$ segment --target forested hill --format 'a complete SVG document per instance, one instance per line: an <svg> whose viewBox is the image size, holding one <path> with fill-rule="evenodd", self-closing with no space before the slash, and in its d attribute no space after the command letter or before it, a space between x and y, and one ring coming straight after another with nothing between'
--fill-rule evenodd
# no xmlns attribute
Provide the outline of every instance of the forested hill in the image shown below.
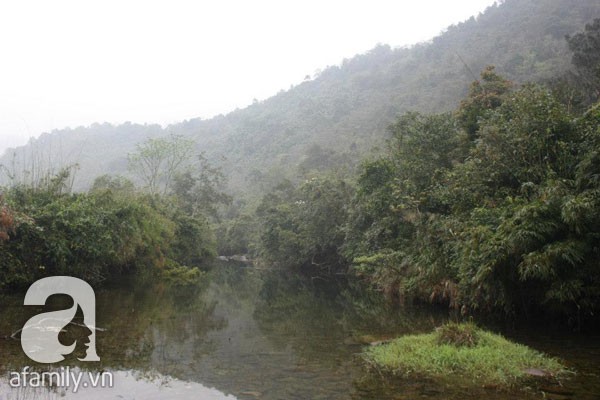
<svg viewBox="0 0 600 400"><path fill-rule="evenodd" d="M495 64L497 72L516 82L537 81L556 76L569 67L570 57L564 36L581 30L585 24L600 16L600 3L596 0L507 0L486 10L483 14L451 27L431 41L408 48L393 49L386 45L378 46L366 54L356 56L266 100L226 115L207 120L196 119L169 126L125 124L117 126L100 124L74 129L65 129L42 135L27 146L7 151L0 160L3 166L2 183L6 183L9 173L21 179L37 179L49 165L56 171L63 166L77 163L79 167L75 181L75 189L86 189L97 176L105 173L127 175L127 153L133 151L136 144L147 138L174 133L193 137L211 162L224 168L233 191L262 190L285 177L297 177L300 172L326 168L356 160L386 136L386 128L403 111L437 112L454 109L480 71L488 64Z"/></svg>

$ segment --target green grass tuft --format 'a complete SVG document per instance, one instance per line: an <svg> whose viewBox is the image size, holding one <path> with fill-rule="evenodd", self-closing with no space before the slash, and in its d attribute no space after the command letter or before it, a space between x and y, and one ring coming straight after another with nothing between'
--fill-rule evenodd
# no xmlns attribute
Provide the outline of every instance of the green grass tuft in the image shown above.
<svg viewBox="0 0 600 400"><path fill-rule="evenodd" d="M438 344L446 344L450 345L471 347L476 346L479 342L479 330L475 324L471 323L448 323L436 329L438 340Z"/></svg>
<svg viewBox="0 0 600 400"><path fill-rule="evenodd" d="M481 385L492 385L511 386L528 376L526 371L532 369L541 371L550 376L556 376L566 370L557 359L549 357L524 345L511 342L499 335L479 329L474 324L448 324L429 334L403 336L383 345L371 347L363 354L366 361L380 369L396 374L459 378Z"/></svg>

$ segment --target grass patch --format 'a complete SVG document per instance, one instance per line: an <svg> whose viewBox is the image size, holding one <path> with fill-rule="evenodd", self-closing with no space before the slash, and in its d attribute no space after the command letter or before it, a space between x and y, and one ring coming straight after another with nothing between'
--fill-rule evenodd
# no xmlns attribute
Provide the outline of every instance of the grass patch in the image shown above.
<svg viewBox="0 0 600 400"><path fill-rule="evenodd" d="M426 376L439 378L446 377L454 379L459 378L480 385L512 386L530 375L527 371L538 371L553 377L566 371L559 361L521 344L511 342L499 335L479 329L473 324L455 324L451 323L438 328L434 333L403 336L383 345L370 347L363 354L364 359L371 365L381 370L397 374Z"/></svg>

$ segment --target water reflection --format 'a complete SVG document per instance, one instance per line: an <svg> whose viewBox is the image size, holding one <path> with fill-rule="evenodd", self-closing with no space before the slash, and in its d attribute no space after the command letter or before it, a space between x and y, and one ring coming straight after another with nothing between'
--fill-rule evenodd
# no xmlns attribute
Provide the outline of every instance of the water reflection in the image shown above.
<svg viewBox="0 0 600 400"><path fill-rule="evenodd" d="M424 380L382 381L377 375L367 375L357 355L370 342L407 333L429 331L444 321L446 315L425 309L400 310L382 301L380 295L369 296L347 282L328 282L302 278L282 272L263 271L225 263L212 269L204 285L193 288L172 288L159 284L130 282L96 291L98 326L105 330L97 332L98 352L102 362L93 364L94 369L115 372L114 389L90 389L85 393L66 393L67 398L118 398L297 399L396 399L421 397L462 399L484 397L492 399L536 398L536 392L503 393L481 388L450 386L446 383ZM0 334L9 336L29 318L23 313L22 296L12 296L2 299ZM5 373L33 363L23 355L18 340L0 340L1 372ZM83 333L69 327L64 334L65 343L70 343ZM92 363L77 363L70 359L68 365L89 368ZM7 394L6 385L0 383L0 394Z"/></svg>

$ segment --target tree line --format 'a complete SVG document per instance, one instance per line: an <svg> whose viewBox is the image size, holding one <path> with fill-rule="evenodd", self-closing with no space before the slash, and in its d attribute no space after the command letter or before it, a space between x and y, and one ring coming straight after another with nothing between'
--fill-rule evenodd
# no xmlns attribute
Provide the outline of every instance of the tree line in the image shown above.
<svg viewBox="0 0 600 400"><path fill-rule="evenodd" d="M103 175L97 178L88 193L73 193L70 189L70 180L75 166L65 168L55 175L43 175L43 179L32 181L15 180L0 191L0 289L19 289L46 275L70 275L82 278L93 284L116 279L124 274L159 275L166 279L183 284L193 283L200 275L199 265L216 255L216 241L211 225L215 219L217 206L230 200L220 189L224 178L219 169L212 167L202 154L195 154L195 142L177 135L165 137L149 139L139 144L129 156L129 168L144 184L137 187L129 180L120 176Z"/></svg>
<svg viewBox="0 0 600 400"><path fill-rule="evenodd" d="M492 66L486 68L455 112L437 114L405 113L389 129L390 136L383 154L363 161L355 176L321 175L295 185L287 181L265 196L257 209L258 231L255 250L264 260L306 270L347 272L361 278L377 289L397 299L445 304L466 314L561 315L576 325L597 315L600 293L600 109L598 102L600 75L600 19L567 40L574 57L572 71L544 84L515 85L495 72Z"/></svg>

